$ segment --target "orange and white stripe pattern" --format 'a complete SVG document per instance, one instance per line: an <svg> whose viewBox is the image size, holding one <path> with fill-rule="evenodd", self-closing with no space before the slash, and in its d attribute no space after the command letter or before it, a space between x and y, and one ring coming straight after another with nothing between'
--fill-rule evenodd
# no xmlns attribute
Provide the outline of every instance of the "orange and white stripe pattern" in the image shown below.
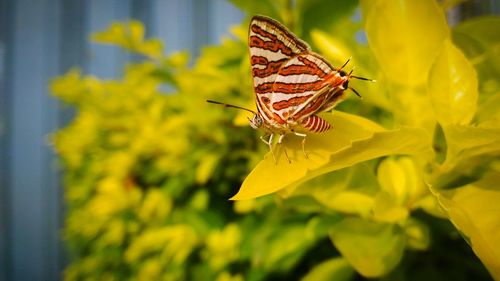
<svg viewBox="0 0 500 281"><path fill-rule="evenodd" d="M258 113L263 121L267 129L272 133L284 134L289 132L302 131L320 133L328 130L332 127L328 122L315 115L319 112L332 109L343 98L344 86L348 78L339 71L333 68L325 59L311 51L310 47L279 23L269 18L261 16L254 16L251 21L249 29L249 38L250 58Z"/></svg>

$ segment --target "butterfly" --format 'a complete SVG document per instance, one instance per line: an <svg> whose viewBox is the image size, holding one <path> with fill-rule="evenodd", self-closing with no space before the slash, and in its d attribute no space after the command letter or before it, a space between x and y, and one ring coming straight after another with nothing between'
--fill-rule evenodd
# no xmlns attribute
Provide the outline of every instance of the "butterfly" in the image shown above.
<svg viewBox="0 0 500 281"><path fill-rule="evenodd" d="M278 22L268 17L257 15L251 19L248 34L248 42L256 105L257 111L252 110L207 99L208 102L245 110L253 113L253 117L249 121L251 127L263 131L262 141L267 144L276 164L276 159L272 146L274 137L279 136L277 145L281 146L286 135L293 134L302 138L302 149L306 157L305 144L307 133L321 133L331 129L332 125L316 114L331 110L344 98L344 91L349 89L359 96L359 92L348 86L351 78L370 81L374 80L352 75L352 70L348 73L343 70L349 60L339 68L335 68L331 65L320 55L312 51L309 45L300 39L284 26ZM284 153L288 161L291 162L285 148Z"/></svg>

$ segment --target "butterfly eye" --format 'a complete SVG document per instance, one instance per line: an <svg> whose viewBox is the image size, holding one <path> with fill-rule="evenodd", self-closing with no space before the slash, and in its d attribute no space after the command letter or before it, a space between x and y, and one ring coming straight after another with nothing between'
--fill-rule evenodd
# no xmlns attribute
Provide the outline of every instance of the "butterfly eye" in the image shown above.
<svg viewBox="0 0 500 281"><path fill-rule="evenodd" d="M262 119L261 118L258 114L255 114L252 119L249 119L250 123L250 125L253 129L257 129L261 127L263 123Z"/></svg>
<svg viewBox="0 0 500 281"><path fill-rule="evenodd" d="M344 71L342 69L339 73L340 76L343 77L347 75L348 74Z"/></svg>
<svg viewBox="0 0 500 281"><path fill-rule="evenodd" d="M349 80L346 80L342 85L343 88L345 89L349 88L348 87Z"/></svg>
<svg viewBox="0 0 500 281"><path fill-rule="evenodd" d="M261 118L259 117L261 116L255 115L255 122L259 127L262 126L263 122Z"/></svg>

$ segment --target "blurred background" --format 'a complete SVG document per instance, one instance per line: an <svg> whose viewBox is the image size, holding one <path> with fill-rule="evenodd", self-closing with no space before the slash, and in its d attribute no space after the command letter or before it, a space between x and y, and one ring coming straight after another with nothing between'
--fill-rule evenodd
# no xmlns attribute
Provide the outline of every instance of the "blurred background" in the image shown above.
<svg viewBox="0 0 500 281"><path fill-rule="evenodd" d="M165 42L166 54L181 50L187 50L192 54L191 62L199 55L201 46L220 43L221 36L228 35L230 26L241 23L245 16L240 10L226 0L104 0L37 0L0 0L0 280L60 280L63 269L68 262L60 237L65 213L60 170L47 136L68 123L75 113L72 109L61 106L60 102L49 95L48 82L51 78L67 72L71 67L79 66L85 74L93 74L103 79L119 77L126 62L134 60L134 56L115 47L93 44L88 39L91 33L103 30L113 22L131 19L137 19L145 25L148 37L155 37ZM464 19L486 14L498 14L500 10L499 0L472 0L450 11L450 23L455 24Z"/></svg>
<svg viewBox="0 0 500 281"><path fill-rule="evenodd" d="M84 0L78 1L48 0L36 1L0 0L0 208L0 280L58 280L65 263L64 251L60 239L64 211L60 175L53 150L48 144L48 135L68 122L72 115L71 110L61 108L60 104L49 95L48 81L53 77L64 73L74 66L80 66L85 73L97 75L102 78L115 78L122 73L123 66L131 59L131 55L115 47L94 44L89 41L90 34L105 29L114 21L122 21L134 18L146 24L147 36L157 37L166 42L166 53L187 49L196 57L202 45L219 43L222 35L227 35L230 26L241 22L243 13L226 0L155 0L151 1L133 0Z"/></svg>

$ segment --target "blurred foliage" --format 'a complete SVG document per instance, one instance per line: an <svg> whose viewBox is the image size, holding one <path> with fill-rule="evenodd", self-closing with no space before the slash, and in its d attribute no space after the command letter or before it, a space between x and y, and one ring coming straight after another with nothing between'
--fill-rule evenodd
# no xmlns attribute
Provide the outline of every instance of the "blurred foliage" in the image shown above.
<svg viewBox="0 0 500 281"><path fill-rule="evenodd" d="M306 146L310 159L304 159L298 138L291 136L284 141L293 161L289 165L280 153L277 166L258 137L258 133L245 126L247 114L206 104L208 98L249 107L254 106L246 37L247 22L233 29L233 37L224 39L220 45L205 47L193 66L189 66L187 53L163 54L162 43L156 39L144 39L144 27L138 22L116 23L92 37L95 42L116 45L144 57L129 64L120 79L104 80L73 70L51 82L51 89L55 96L77 109L74 121L53 135L53 142L65 169L65 196L68 207L64 235L72 260L64 274L65 280L362 280L369 277L387 280L487 280L491 278L500 279L500 219L498 206L500 175L499 62L498 17L475 18L452 29L446 24L444 9L451 6L447 0L441 7L434 0L372 1L336 1L317 0L311 1L234 1L247 15L265 14L285 23L336 66L350 57L357 66L356 75L378 79L376 84L352 80L352 85L364 96L363 101L351 96L335 112L322 115L334 125L329 133L308 136ZM228 201L241 185L241 190L232 198L248 200Z"/></svg>

